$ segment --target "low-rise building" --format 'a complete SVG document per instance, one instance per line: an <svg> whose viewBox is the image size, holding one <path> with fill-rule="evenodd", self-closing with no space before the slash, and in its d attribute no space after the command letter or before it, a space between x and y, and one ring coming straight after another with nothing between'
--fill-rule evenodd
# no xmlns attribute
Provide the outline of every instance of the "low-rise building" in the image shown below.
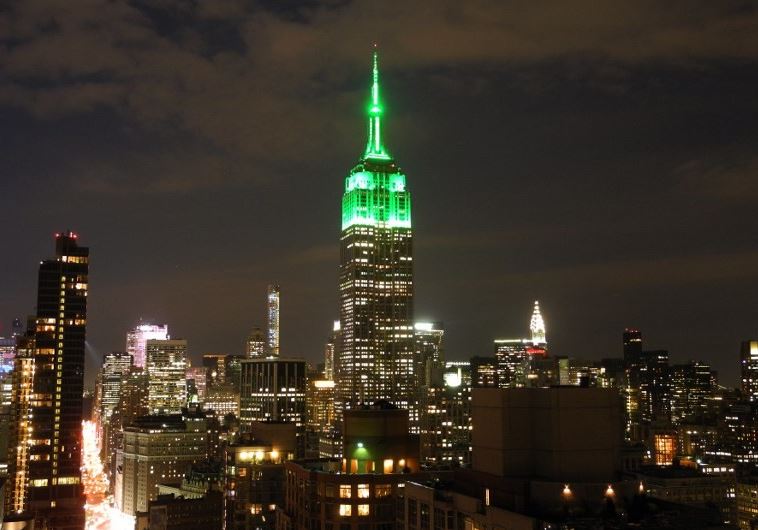
<svg viewBox="0 0 758 530"><path fill-rule="evenodd" d="M204 496L197 498L190 498L178 497L172 494L160 495L155 499L150 501L148 510L137 515L137 528L145 527L151 530L221 530L223 526L223 497L220 491L211 490Z"/></svg>
<svg viewBox="0 0 758 530"><path fill-rule="evenodd" d="M736 484L736 501L737 523L741 530L753 530L758 527L758 477L745 477L739 479Z"/></svg>
<svg viewBox="0 0 758 530"><path fill-rule="evenodd" d="M344 419L342 459L313 459L285 462L285 495L283 503L277 512L277 530L310 530L314 529L335 530L394 530L397 526L399 502L407 480L427 480L431 474L419 472L419 436L409 434L408 412L385 402L378 402L373 405L361 407L345 411Z"/></svg>
<svg viewBox="0 0 758 530"><path fill-rule="evenodd" d="M312 459L285 463L285 500L277 514L277 530L304 530L314 528L341 530L360 530L371 528L378 530L395 530L398 517L398 501L407 480L427 478L428 474L394 472L390 473L341 473L342 463L336 459Z"/></svg>
<svg viewBox="0 0 758 530"><path fill-rule="evenodd" d="M152 415L139 418L130 426L124 429L122 447L117 452L117 459L115 497L117 507L123 512L130 515L147 511L149 501L157 498L159 483L180 482L190 466L208 458L208 430L204 415L196 413L186 415Z"/></svg>
<svg viewBox="0 0 758 530"><path fill-rule="evenodd" d="M737 516L735 484L735 477L733 473L712 473L706 474L694 464L686 467L681 465L663 466L644 466L634 475L643 484L649 497L694 507L717 506L725 523L736 524Z"/></svg>
<svg viewBox="0 0 758 530"><path fill-rule="evenodd" d="M263 423L252 422L250 433L243 434L238 442L225 448L225 514L227 530L259 530L275 528L276 505L282 503L284 498L284 462L294 459L297 445L296 424L289 422Z"/></svg>

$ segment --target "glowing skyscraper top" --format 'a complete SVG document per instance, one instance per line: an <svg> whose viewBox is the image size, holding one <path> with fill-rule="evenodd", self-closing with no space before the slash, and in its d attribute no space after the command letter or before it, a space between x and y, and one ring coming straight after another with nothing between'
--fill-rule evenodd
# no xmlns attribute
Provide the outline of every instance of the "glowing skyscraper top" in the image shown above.
<svg viewBox="0 0 758 530"><path fill-rule="evenodd" d="M539 308L539 301L534 301L534 308L530 323L531 339L533 344L546 344L546 333L545 324Z"/></svg>
<svg viewBox="0 0 758 530"><path fill-rule="evenodd" d="M375 49L373 56L372 85L369 104L367 110L368 124L367 143L364 155L345 180L345 191L342 201L342 230L355 225L369 226L383 228L411 228L411 204L410 195L406 188L406 177L384 146L382 138L382 125L381 120L384 110L380 96L378 66L378 53Z"/></svg>
<svg viewBox="0 0 758 530"><path fill-rule="evenodd" d="M133 361L133 365L137 367L144 367L146 362L146 344L148 340L169 340L168 328L166 324L160 325L141 323L127 333L126 346L126 350L128 354L132 355Z"/></svg>

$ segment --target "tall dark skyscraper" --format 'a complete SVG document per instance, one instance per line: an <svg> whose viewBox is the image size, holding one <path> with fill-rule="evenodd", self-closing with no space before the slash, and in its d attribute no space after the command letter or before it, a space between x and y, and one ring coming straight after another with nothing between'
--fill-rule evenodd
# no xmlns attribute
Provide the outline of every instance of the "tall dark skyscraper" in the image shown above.
<svg viewBox="0 0 758 530"><path fill-rule="evenodd" d="M359 403L369 403L382 399L409 410L411 427L418 422L418 407L414 389L413 266L412 253L411 204L405 176L383 144L382 121L384 110L380 95L378 55L374 52L372 88L368 108L368 139L363 155L345 180L345 188L342 200L342 222L340 279L339 284L341 339L335 367L337 389L336 406L338 416Z"/></svg>
<svg viewBox="0 0 758 530"><path fill-rule="evenodd" d="M642 333L638 329L626 328L623 334L623 353L625 365L628 367L639 363L642 352Z"/></svg>
<svg viewBox="0 0 758 530"><path fill-rule="evenodd" d="M37 309L34 336L32 379L33 390L26 417L16 417L13 421L26 423L28 434L26 463L15 459L13 467L25 468L26 483L14 488L16 514L21 512L33 515L40 525L50 529L84 529L84 500L81 481L82 407L88 277L88 249L77 245L77 235L72 232L56 234L56 257L41 262L39 270ZM16 428L17 438L24 429ZM11 469L12 477L17 470Z"/></svg>
<svg viewBox="0 0 758 530"><path fill-rule="evenodd" d="M687 421L702 421L708 410L708 402L714 394L714 375L708 364L696 361L691 361L685 364L672 365L670 372L671 386L671 418L675 425Z"/></svg>
<svg viewBox="0 0 758 530"><path fill-rule="evenodd" d="M12 323L12 337L20 337L23 335L24 331L24 327L22 322L20 318L15 318Z"/></svg>
<svg viewBox="0 0 758 530"><path fill-rule="evenodd" d="M671 413L671 372L669 364L669 353L665 350L642 351L639 376L640 386L640 418L643 422L664 421L670 421Z"/></svg>

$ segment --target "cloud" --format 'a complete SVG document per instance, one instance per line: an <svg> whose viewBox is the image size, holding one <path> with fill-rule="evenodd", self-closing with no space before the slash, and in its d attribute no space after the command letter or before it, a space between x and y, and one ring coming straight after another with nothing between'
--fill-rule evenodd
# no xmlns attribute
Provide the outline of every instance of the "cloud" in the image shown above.
<svg viewBox="0 0 758 530"><path fill-rule="evenodd" d="M606 77L610 67L617 90L624 82L623 68L608 66L607 61L631 65L646 61L671 61L693 65L715 59L754 59L758 54L758 12L740 2L633 2L584 0L572 3L515 1L331 2L284 8L277 5L268 10L241 0L196 3L170 0L150 4L120 0L81 0L74 2L27 0L0 13L0 35L6 36L0 49L0 104L22 107L41 119L88 112L103 107L115 110L125 120L147 132L176 131L190 135L222 157L238 158L243 165L274 165L284 158L294 163L306 163L330 147L330 132L345 129L341 121L350 118L365 86L355 84L356 75L366 69L368 42L379 40L393 68L418 69L439 80L441 70L457 66L518 65L572 57L592 57L602 61L597 74ZM203 186L204 179L188 179L184 186ZM199 166L220 164L208 155ZM154 186L155 191L174 189L176 185Z"/></svg>
<svg viewBox="0 0 758 530"><path fill-rule="evenodd" d="M758 157L748 158L731 158L723 160L708 160L700 159L692 160L678 167L675 172L677 179L677 190L700 197L704 197L714 200L725 201L729 204L750 202L754 203L758 198Z"/></svg>
<svg viewBox="0 0 758 530"><path fill-rule="evenodd" d="M738 280L752 280L755 276L755 271L758 267L758 252L735 252L735 253L704 255L693 255L674 257L659 257L648 259L612 261L548 268L536 271L507 273L492 277L483 277L479 280L483 287L493 288L493 283L498 285L511 284L539 285L547 291L556 291L567 285L578 285L585 289L598 288L625 291L646 287L670 288L695 284L721 284Z"/></svg>
<svg viewBox="0 0 758 530"><path fill-rule="evenodd" d="M336 243L313 246L301 250L297 250L288 257L286 261L292 265L302 266L327 263L337 263L339 260L339 245Z"/></svg>

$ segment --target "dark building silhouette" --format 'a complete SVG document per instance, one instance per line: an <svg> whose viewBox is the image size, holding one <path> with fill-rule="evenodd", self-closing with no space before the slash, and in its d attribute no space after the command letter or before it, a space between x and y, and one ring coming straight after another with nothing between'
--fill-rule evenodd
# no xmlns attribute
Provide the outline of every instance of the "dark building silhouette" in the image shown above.
<svg viewBox="0 0 758 530"><path fill-rule="evenodd" d="M642 352L642 334L640 330L629 328L625 328L623 335L623 356L625 364L628 366L639 363Z"/></svg>
<svg viewBox="0 0 758 530"><path fill-rule="evenodd" d="M477 356L471 358L470 362L471 370L471 384L472 388L493 388L499 386L498 365L498 359L495 357L487 357Z"/></svg>

